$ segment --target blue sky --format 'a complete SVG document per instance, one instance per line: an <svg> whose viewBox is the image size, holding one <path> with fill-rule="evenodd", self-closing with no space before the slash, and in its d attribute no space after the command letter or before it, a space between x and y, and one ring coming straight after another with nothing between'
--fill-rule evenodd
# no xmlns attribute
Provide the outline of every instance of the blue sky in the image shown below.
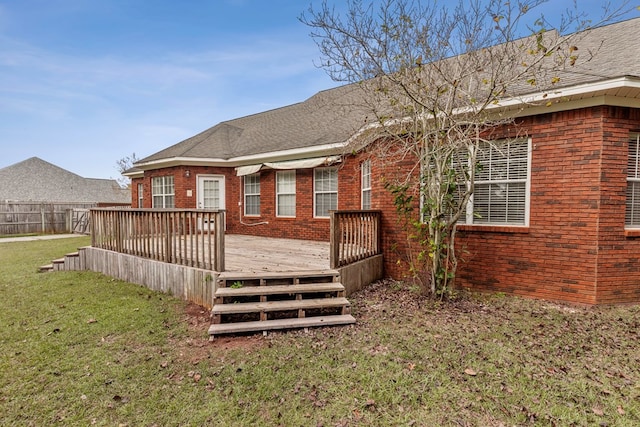
<svg viewBox="0 0 640 427"><path fill-rule="evenodd" d="M323 71L315 67L319 53L306 27L296 19L311 3L320 4L317 0L0 0L0 168L36 156L85 177L98 178L117 178L116 161L134 152L141 158L174 144L222 121L302 101L318 91L336 86ZM553 0L541 11L550 14L573 3L569 0ZM580 0L580 7L598 15L601 2L596 0Z"/></svg>

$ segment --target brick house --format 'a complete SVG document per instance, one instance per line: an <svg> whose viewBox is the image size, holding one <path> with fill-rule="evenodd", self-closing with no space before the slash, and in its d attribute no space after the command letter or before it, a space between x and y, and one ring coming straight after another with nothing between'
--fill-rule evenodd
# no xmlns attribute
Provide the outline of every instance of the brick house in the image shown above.
<svg viewBox="0 0 640 427"><path fill-rule="evenodd" d="M637 40L640 18L593 29L582 41L583 51L598 50L594 57L566 75L556 92L544 99L562 100L549 106L534 103L544 94L530 93L531 106L516 103L502 107L514 117L516 122L497 131L496 140L508 141L505 162L517 166L513 176L497 183L488 171L499 170L503 163L485 163L486 176L479 177L473 203L458 229L458 247L464 248L464 260L458 268L458 284L477 290L505 292L524 296L583 304L640 303L640 61L640 44ZM315 240L329 240L329 210L373 209L382 211L383 243L386 276L401 278L407 271L401 255L407 250L406 239L398 225L391 194L384 188L383 179L406 170L403 162L391 163L370 156L367 150L350 150L351 144L366 123L366 113L353 106L354 88L346 86L317 93L305 102L221 123L188 139L139 161L131 172L133 207L217 208L227 210L227 233Z"/></svg>

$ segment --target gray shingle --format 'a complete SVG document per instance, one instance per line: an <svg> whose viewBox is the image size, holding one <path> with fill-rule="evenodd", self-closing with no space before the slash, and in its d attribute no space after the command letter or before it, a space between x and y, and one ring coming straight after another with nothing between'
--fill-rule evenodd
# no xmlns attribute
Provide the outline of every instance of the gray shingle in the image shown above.
<svg viewBox="0 0 640 427"><path fill-rule="evenodd" d="M121 188L115 180L85 178L40 159L35 156L21 162L0 169L0 200L23 201L56 202L111 203L131 203L130 190Z"/></svg>
<svg viewBox="0 0 640 427"><path fill-rule="evenodd" d="M236 157L264 154L276 151L304 148L327 144L344 142L366 123L367 113L362 103L354 100L362 94L353 84L320 92L303 102L256 114L223 122L192 137L141 160L138 164L180 157L203 159L221 159L226 160ZM640 77L640 43L637 38L640 31L640 17L590 30L579 37L579 59L575 67L567 67L564 71L557 73L561 80L553 88L562 88L626 76ZM520 96L540 89L524 83L512 91L512 96Z"/></svg>

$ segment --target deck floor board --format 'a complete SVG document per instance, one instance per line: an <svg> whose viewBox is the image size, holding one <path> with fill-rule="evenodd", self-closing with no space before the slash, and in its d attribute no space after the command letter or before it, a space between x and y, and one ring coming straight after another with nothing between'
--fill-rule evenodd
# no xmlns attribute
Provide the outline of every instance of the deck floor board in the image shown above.
<svg viewBox="0 0 640 427"><path fill-rule="evenodd" d="M329 270L329 243L303 240L271 238L231 234L226 234L225 239L225 264L227 272L275 272L317 270Z"/></svg>

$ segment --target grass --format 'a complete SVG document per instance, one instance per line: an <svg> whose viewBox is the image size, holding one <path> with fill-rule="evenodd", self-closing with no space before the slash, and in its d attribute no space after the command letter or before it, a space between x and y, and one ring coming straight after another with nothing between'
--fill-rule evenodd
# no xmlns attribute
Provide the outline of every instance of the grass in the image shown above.
<svg viewBox="0 0 640 427"><path fill-rule="evenodd" d="M207 342L207 312L165 295L90 272L36 273L38 266L88 243L85 238L0 244L0 349L0 425L93 425L160 426L207 425L359 426L380 425L507 426L518 425L567 426L640 426L640 306L580 308L504 296L468 295L455 302L441 305L423 300L401 283L379 283L351 298L353 312L358 321L355 326L222 338Z"/></svg>

